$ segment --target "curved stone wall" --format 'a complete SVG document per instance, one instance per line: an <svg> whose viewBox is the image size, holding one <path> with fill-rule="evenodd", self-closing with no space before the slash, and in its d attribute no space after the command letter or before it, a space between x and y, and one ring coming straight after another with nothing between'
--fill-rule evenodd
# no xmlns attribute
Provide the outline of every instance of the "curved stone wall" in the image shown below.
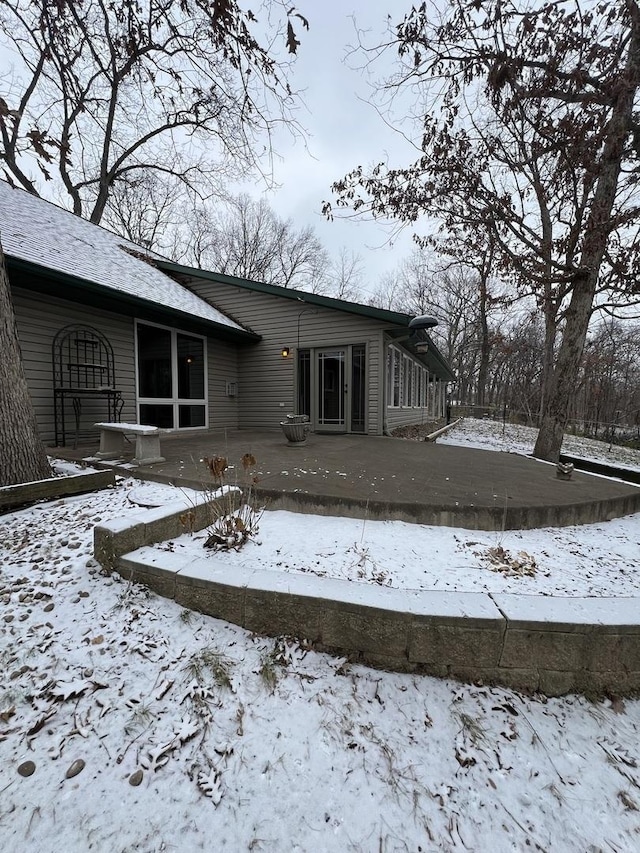
<svg viewBox="0 0 640 853"><path fill-rule="evenodd" d="M194 561L177 554L147 547L153 543L177 537L184 531L185 512L192 513L190 521L195 531L207 525L209 516L206 506L180 503L94 528L94 554L100 563L184 606L241 626L258 634L295 636L307 640L316 649L337 653L372 666L489 683L558 696L568 692L630 694L640 690L640 599L560 598L498 594L398 590L303 574L277 573L258 569L228 570L223 557L208 556Z"/></svg>

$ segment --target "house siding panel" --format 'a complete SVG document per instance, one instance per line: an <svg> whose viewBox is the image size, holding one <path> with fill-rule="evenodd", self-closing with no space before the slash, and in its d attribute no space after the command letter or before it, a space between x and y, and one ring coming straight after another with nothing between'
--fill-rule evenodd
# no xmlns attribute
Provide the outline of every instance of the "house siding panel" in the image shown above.
<svg viewBox="0 0 640 853"><path fill-rule="evenodd" d="M209 429L223 428L238 429L238 396L232 397L227 394L227 383L238 383L238 354L236 346L208 338L208 383L209 405Z"/></svg>
<svg viewBox="0 0 640 853"><path fill-rule="evenodd" d="M30 390L40 431L45 444L53 444L55 435L53 397L52 343L57 332L68 324L80 324L92 326L106 335L114 350L117 386L122 392L124 401L122 420L135 420L135 394L133 328L133 319L93 309L86 309L62 299L45 298L16 287L12 292L25 373ZM106 403L102 401L83 401L81 423L85 428L90 422L106 418ZM67 406L67 427L72 436L75 428L71 407ZM97 431L83 429L81 438L85 441L88 437L97 438Z"/></svg>
<svg viewBox="0 0 640 853"><path fill-rule="evenodd" d="M12 293L26 377L30 389L40 431L45 444L54 445L55 436L53 393L52 345L55 334L64 326L75 323L92 326L106 335L114 350L116 386L122 393L124 401L121 420L134 423L137 419L135 365L134 318L80 306L65 300L39 296L21 288L12 288ZM237 351L235 345L207 338L208 366L209 428L238 428L238 399L227 396L227 382L238 381ZM106 403L102 401L83 401L80 441L98 441L98 432L89 425L106 417ZM70 405L67 405L67 443L74 435L75 425Z"/></svg>
<svg viewBox="0 0 640 853"><path fill-rule="evenodd" d="M435 415L431 414L427 408L413 407L387 407L387 429L390 432L399 427L409 425L415 425L434 422L443 416L443 412L438 409Z"/></svg>
<svg viewBox="0 0 640 853"><path fill-rule="evenodd" d="M190 286L198 295L263 337L259 343L242 349L239 354L239 423L244 428L276 428L285 415L295 410L295 369L297 349L326 348L366 343L368 384L367 405L367 432L379 435L382 431L382 388L380 384L384 322L349 313L304 303L227 284L199 280L190 282ZM291 347L291 355L286 359L280 354L283 346Z"/></svg>

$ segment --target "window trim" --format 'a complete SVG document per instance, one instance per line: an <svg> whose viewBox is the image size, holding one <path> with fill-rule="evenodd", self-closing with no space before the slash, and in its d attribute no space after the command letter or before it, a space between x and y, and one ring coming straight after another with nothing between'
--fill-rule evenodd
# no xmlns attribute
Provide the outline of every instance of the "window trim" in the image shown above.
<svg viewBox="0 0 640 853"><path fill-rule="evenodd" d="M395 345L388 344L386 368L387 407L395 410L406 409L428 409L429 396L428 387L433 378L426 367Z"/></svg>
<svg viewBox="0 0 640 853"><path fill-rule="evenodd" d="M185 432L209 429L209 393L208 370L208 340L206 336L184 330L179 328L135 318L134 323L134 360L136 404L136 418L140 423L140 405L171 405L173 409L173 427L164 429L165 432ZM147 326L171 332L171 368L173 397L169 398L153 398L140 396L140 387L138 344L138 326ZM203 368L204 398L182 398L177 396L178 386L178 370L177 339L178 335L201 340L203 344ZM204 424L198 426L180 427L179 422L180 405L204 406Z"/></svg>

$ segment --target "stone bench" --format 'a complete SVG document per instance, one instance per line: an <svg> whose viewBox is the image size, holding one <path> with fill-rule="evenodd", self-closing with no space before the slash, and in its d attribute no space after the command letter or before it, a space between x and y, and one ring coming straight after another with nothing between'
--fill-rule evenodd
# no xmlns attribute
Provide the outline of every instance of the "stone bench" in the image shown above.
<svg viewBox="0 0 640 853"><path fill-rule="evenodd" d="M100 429L100 448L97 454L98 458L108 460L119 459L123 457L125 452L125 445L124 440L126 435L136 435L135 455L132 461L138 465L147 465L166 461L161 455L160 442L160 431L157 427L138 424L101 422L94 425Z"/></svg>

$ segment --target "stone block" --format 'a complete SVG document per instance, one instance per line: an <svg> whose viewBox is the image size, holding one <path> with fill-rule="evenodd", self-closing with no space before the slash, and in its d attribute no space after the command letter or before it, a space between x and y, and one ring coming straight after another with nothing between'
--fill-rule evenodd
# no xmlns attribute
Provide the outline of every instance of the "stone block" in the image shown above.
<svg viewBox="0 0 640 853"><path fill-rule="evenodd" d="M175 573L168 573L153 571L143 571L139 565L134 564L128 565L126 563L117 565L117 571L125 580L129 580L135 583L143 584L161 596L169 599L173 599L175 594Z"/></svg>
<svg viewBox="0 0 640 853"><path fill-rule="evenodd" d="M397 590L404 600L404 608L414 616L429 622L437 622L441 624L463 624L467 627L495 628L503 631L506 623L502 614L491 598L485 593L432 590ZM394 609L400 609L397 605Z"/></svg>
<svg viewBox="0 0 640 853"><path fill-rule="evenodd" d="M612 671L629 671L640 670L640 633L631 630L618 633L597 631L589 637L585 665L588 670L605 672Z"/></svg>
<svg viewBox="0 0 640 853"><path fill-rule="evenodd" d="M210 525L213 519L212 510L210 503L205 501L206 502L199 503L191 507L187 511L193 512L194 516L193 530L198 531L202 530Z"/></svg>
<svg viewBox="0 0 640 853"><path fill-rule="evenodd" d="M184 558L171 553L158 554L151 549L143 548L120 558L117 563L116 569L123 578L147 585L151 589L164 597L173 599L175 592L175 583L176 571L184 564Z"/></svg>
<svg viewBox="0 0 640 853"><path fill-rule="evenodd" d="M423 675L440 678L449 678L449 670L446 665L435 663L414 663L410 662L410 665L415 666L415 672Z"/></svg>
<svg viewBox="0 0 640 853"><path fill-rule="evenodd" d="M150 544L174 539L187 532L179 517L189 510L185 507L179 511L175 511L169 514L160 515L158 514L155 518L151 517L145 520L145 544Z"/></svg>
<svg viewBox="0 0 640 853"><path fill-rule="evenodd" d="M376 653L377 652L363 651L359 658L359 662L373 668L392 672L411 673L417 672L418 668L417 664L408 660L406 656L400 657Z"/></svg>
<svg viewBox="0 0 640 853"><path fill-rule="evenodd" d="M588 638L586 633L555 631L548 625L539 630L518 629L508 625L505 635L502 655L500 665L507 668L521 667L527 665L540 669L567 671L582 669L585 665Z"/></svg>
<svg viewBox="0 0 640 853"><path fill-rule="evenodd" d="M244 620L244 605L245 591L243 587L231 586L211 580L195 583L192 578L185 578L179 572L176 576L174 600L182 606L231 623L241 626Z"/></svg>
<svg viewBox="0 0 640 853"><path fill-rule="evenodd" d="M406 659L409 633L409 615L389 611L382 611L376 608L334 608L330 602L324 612L322 623L322 642L328 646L349 651L368 652Z"/></svg>
<svg viewBox="0 0 640 853"><path fill-rule="evenodd" d="M434 620L414 618L411 622L409 638L408 655L409 660L420 663L437 663L449 665L474 663L479 666L491 667L499 665L501 655L504 629L503 623L490 621L485 624L468 625L462 618L454 623L443 622Z"/></svg>
<svg viewBox="0 0 640 853"><path fill-rule="evenodd" d="M139 521L115 530L113 525L99 525L94 528L94 555L97 561L104 567L110 569L115 568L117 558L125 554L138 549L145 544L145 525Z"/></svg>
<svg viewBox="0 0 640 853"><path fill-rule="evenodd" d="M640 626L640 598L607 598L597 597L589 598L502 594L494 594L490 596L513 628L543 630L549 625L551 631L573 632L580 633L605 631L609 628Z"/></svg>
<svg viewBox="0 0 640 853"><path fill-rule="evenodd" d="M466 665L462 664L451 665L448 671L448 677L468 683L481 683L489 685L500 685L511 689L529 692L535 692L539 690L539 674L536 669L524 666L511 668L499 667L481 667L470 663Z"/></svg>
<svg viewBox="0 0 640 853"><path fill-rule="evenodd" d="M606 694L619 695L640 695L640 670L625 672L620 671L614 672L585 671L576 674L576 692L586 693L586 695L599 696Z"/></svg>
<svg viewBox="0 0 640 853"><path fill-rule="evenodd" d="M576 691L579 681L579 677L574 671L561 671L545 669L541 669L539 675L539 690L546 695L555 697L565 695Z"/></svg>
<svg viewBox="0 0 640 853"><path fill-rule="evenodd" d="M248 587L245 593L245 605L243 627L253 632L270 636L289 635L306 639L315 643L321 638L323 614L323 609L315 599L292 594L282 594L275 591Z"/></svg>

